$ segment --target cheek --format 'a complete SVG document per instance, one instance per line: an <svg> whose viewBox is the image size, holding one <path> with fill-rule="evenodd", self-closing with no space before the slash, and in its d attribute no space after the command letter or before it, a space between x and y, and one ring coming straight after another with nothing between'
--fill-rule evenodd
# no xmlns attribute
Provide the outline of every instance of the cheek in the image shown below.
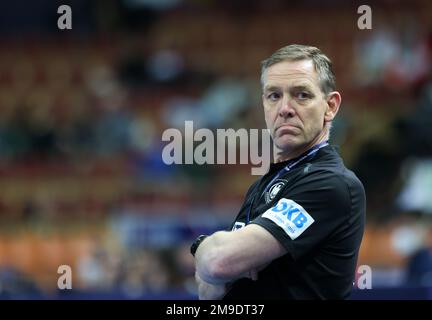
<svg viewBox="0 0 432 320"><path fill-rule="evenodd" d="M275 118L274 114L273 109L266 109L264 110L265 120L266 124L268 128L270 128L272 127L275 120Z"/></svg>
<svg viewBox="0 0 432 320"><path fill-rule="evenodd" d="M302 115L298 114L303 124L305 129L307 132L319 130L321 129L324 121L324 116L322 113L314 111L311 110L311 112L307 112L300 114Z"/></svg>
<svg viewBox="0 0 432 320"><path fill-rule="evenodd" d="M325 112L323 109L317 116L317 125L318 123L321 127L324 123L325 117Z"/></svg>
<svg viewBox="0 0 432 320"><path fill-rule="evenodd" d="M321 126L324 121L325 110L324 106L320 103L317 103L310 109L309 110L308 118L312 120L314 123L311 125L316 126Z"/></svg>

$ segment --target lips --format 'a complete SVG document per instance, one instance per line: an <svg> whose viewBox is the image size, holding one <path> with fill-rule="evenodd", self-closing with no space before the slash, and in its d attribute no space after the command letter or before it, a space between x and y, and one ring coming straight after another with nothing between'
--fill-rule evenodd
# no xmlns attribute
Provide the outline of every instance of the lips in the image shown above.
<svg viewBox="0 0 432 320"><path fill-rule="evenodd" d="M285 124L282 124L276 127L275 132L276 134L276 132L281 130L286 131L295 131L299 129L300 128L296 126L291 124L283 123Z"/></svg>

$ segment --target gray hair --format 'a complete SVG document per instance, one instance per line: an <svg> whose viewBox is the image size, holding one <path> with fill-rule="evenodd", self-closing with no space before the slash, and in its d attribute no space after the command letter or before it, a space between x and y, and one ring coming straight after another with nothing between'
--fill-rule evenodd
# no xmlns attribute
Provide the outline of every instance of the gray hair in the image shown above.
<svg viewBox="0 0 432 320"><path fill-rule="evenodd" d="M312 60L316 71L317 71L320 87L323 93L327 94L336 89L336 82L335 75L332 69L332 61L319 49L315 47L295 44L292 44L279 49L266 59L261 62L261 82L264 86L264 76L266 69L275 64L286 60L291 61Z"/></svg>

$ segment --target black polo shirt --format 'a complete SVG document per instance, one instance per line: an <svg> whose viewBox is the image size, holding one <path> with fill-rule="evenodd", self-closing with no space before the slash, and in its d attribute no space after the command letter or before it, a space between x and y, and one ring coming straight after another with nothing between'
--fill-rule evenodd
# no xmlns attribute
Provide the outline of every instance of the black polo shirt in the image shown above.
<svg viewBox="0 0 432 320"><path fill-rule="evenodd" d="M333 146L327 145L313 155L300 162L288 172L283 171L282 175L269 186L276 174L287 165L288 161L270 165L269 172L251 186L246 195L245 201L230 230L241 228L248 223L248 213L250 209L249 222L260 225L272 234L287 249L287 254L273 261L259 273L257 282L246 278L235 281L224 299L342 299L349 297L353 285L359 249L363 235L365 220L365 192L362 184L352 171L346 168L341 158ZM268 191L264 192L267 186Z"/></svg>

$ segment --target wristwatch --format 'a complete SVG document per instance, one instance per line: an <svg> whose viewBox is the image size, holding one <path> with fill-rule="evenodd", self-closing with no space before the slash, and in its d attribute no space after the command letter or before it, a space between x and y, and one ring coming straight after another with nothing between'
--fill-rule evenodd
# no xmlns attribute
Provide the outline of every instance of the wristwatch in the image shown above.
<svg viewBox="0 0 432 320"><path fill-rule="evenodd" d="M192 256L195 256L195 254L199 246L202 242L202 241L209 236L205 235L201 235L196 238L196 239L192 244L190 248L190 253L191 251Z"/></svg>

